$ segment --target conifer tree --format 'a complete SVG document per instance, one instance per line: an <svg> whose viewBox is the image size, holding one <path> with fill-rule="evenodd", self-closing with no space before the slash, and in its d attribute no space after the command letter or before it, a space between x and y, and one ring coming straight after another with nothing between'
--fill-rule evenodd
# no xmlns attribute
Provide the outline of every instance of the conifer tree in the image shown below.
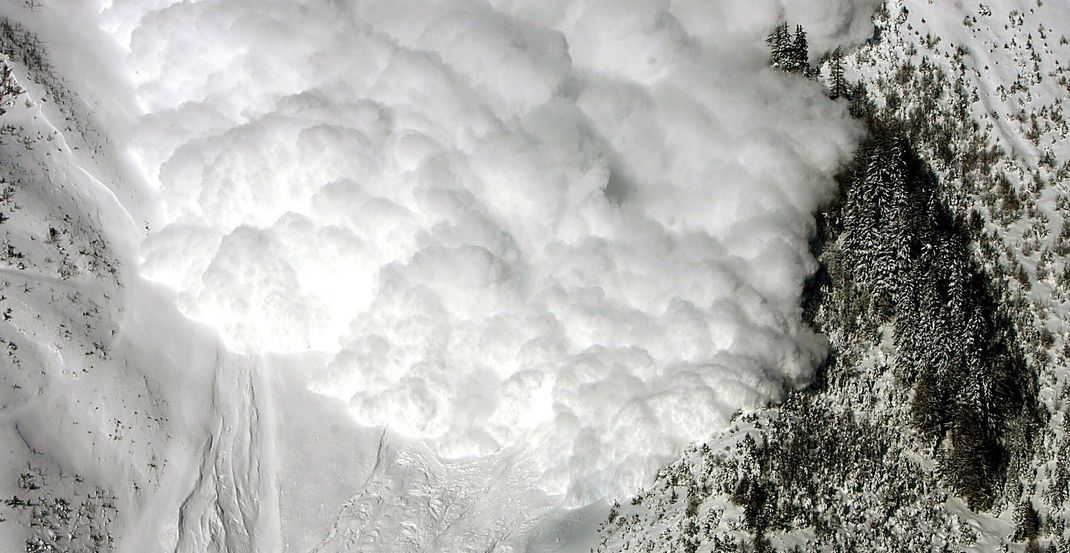
<svg viewBox="0 0 1070 553"><path fill-rule="evenodd" d="M801 25L797 25L795 34L790 49L790 64L789 71L806 76L811 76L812 72L808 62L809 55L808 50L808 43L805 31Z"/></svg>
<svg viewBox="0 0 1070 553"><path fill-rule="evenodd" d="M831 55L829 59L829 68L830 72L829 81L829 93L831 98L835 99L848 96L848 86L844 76L844 71L842 55L840 48L836 48Z"/></svg>
<svg viewBox="0 0 1070 553"><path fill-rule="evenodd" d="M787 23L782 23L767 37L766 41L770 48L771 54L770 63L772 67L791 73L795 73L811 78L815 77L816 73L809 63L808 44L805 31L801 25L797 26L794 35L790 32Z"/></svg>
<svg viewBox="0 0 1070 553"><path fill-rule="evenodd" d="M786 23L782 23L776 27L766 40L771 52L771 58L770 62L772 67L787 71L790 67L791 61L792 39Z"/></svg>
<svg viewBox="0 0 1070 553"><path fill-rule="evenodd" d="M12 102L13 98L24 92L22 88L15 79L11 68L5 63L0 60L0 115L5 114L7 106Z"/></svg>

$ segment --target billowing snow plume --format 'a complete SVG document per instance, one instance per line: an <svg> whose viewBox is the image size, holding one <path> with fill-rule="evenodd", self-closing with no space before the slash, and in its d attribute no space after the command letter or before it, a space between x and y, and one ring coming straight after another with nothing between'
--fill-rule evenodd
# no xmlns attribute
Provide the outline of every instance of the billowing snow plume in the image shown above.
<svg viewBox="0 0 1070 553"><path fill-rule="evenodd" d="M815 266L806 248L814 211L835 190L830 177L858 134L841 106L826 99L817 85L769 71L763 37L782 18L820 18L811 29L815 45L865 37L869 2L706 0L389 0L381 1L207 0L196 2L114 0L103 22L128 48L143 115L132 144L147 175L158 181L162 204L143 248L143 272L178 288L184 312L216 326L232 348L246 352L328 351L334 360L310 381L315 390L346 399L359 420L425 439L445 458L489 454L506 448L530 451L543 471L540 486L580 502L634 490L680 448L716 430L734 410L776 398L784 385L804 380L824 353L823 342L799 321L802 282Z"/></svg>

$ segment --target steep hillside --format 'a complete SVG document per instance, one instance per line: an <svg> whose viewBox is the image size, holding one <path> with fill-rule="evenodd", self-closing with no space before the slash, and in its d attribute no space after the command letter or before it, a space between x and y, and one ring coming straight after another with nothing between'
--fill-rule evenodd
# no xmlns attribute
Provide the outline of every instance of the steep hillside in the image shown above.
<svg viewBox="0 0 1070 553"><path fill-rule="evenodd" d="M831 338L832 353L814 383L779 406L738 416L734 428L664 469L652 488L615 510L603 527L601 550L875 550L1067 550L1066 503L1066 334L1070 225L1066 225L1068 164L1066 109L1067 7L1055 2L1008 2L993 6L891 1L876 11L874 37L852 53L823 60L821 78L868 125L870 137L842 173L840 199L819 215L819 234L812 247L823 265L811 284L807 310L814 326Z"/></svg>
<svg viewBox="0 0 1070 553"><path fill-rule="evenodd" d="M36 34L16 22L0 17L0 288L0 339L5 357L0 379L0 497L0 549L7 551L67 551L158 550L157 533L130 533L130 528L158 528L183 542L195 542L202 534L197 525L230 535L228 542L250 546L264 542L251 531L274 513L271 498L226 497L236 480L243 492L264 484L261 469L270 466L270 448L262 447L264 425L258 419L256 390L263 388L242 360L225 352L211 334L180 317L169 294L135 273L138 226L122 202L137 194L122 177L121 159L95 126L93 99L74 94L50 64L47 50ZM186 481L198 476L191 490ZM206 551L199 543L188 549Z"/></svg>
<svg viewBox="0 0 1070 553"><path fill-rule="evenodd" d="M659 551L1070 551L1070 124L1070 4L1048 0L991 2L738 0L466 1L113 0L97 3L0 3L0 82L0 551L384 551ZM652 484L627 501L612 502L658 471Z"/></svg>

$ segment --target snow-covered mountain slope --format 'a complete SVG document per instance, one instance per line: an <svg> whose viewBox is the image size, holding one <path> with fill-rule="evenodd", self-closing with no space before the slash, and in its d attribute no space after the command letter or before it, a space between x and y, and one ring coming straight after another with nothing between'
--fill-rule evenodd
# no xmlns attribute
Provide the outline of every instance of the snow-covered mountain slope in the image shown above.
<svg viewBox="0 0 1070 553"><path fill-rule="evenodd" d="M3 159L3 288L5 364L2 374L3 494L6 498L0 531L3 550L62 551L158 550L169 539L192 544L187 550L208 550L196 542L206 536L240 533L232 544L278 543L277 536L257 536L252 529L278 527L278 513L270 492L270 448L265 447L263 423L253 416L269 391L254 378L247 361L227 353L212 332L189 322L174 308L172 294L138 276L136 246L140 230L119 197L128 199L114 151L94 128L90 103L67 88L65 81L47 66L45 50L34 34L10 19L0 23L7 80L0 155ZM158 532L131 533L131 529L156 528Z"/></svg>
<svg viewBox="0 0 1070 553"><path fill-rule="evenodd" d="M113 0L80 4L28 2L0 5L0 347L0 434L0 549L44 551L732 551L976 551L1068 549L1070 419L1065 416L1070 242L1066 104L1069 8L1060 2L674 1L639 0L378 2ZM841 46L850 97L832 101L804 63ZM764 37L780 22L805 25L811 42L772 39L779 70L770 67ZM818 79L833 81L831 60Z"/></svg>
<svg viewBox="0 0 1070 553"><path fill-rule="evenodd" d="M602 550L960 551L1066 551L1066 406L1067 261L1068 155L1066 135L1068 7L1062 2L921 2L892 0L876 11L874 37L844 57L847 78L860 84L850 93L853 113L869 122L871 136L841 177L841 199L824 213L815 249L824 267L813 283L808 310L816 327L830 337L833 354L809 390L792 394L784 405L742 415L733 429L666 468L650 489L615 509L603 527ZM822 77L832 86L832 61L823 67Z"/></svg>

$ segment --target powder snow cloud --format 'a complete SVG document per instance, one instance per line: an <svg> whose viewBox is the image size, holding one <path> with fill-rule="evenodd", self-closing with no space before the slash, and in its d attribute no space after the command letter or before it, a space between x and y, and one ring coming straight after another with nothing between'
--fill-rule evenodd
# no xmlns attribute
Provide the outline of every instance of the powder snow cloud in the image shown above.
<svg viewBox="0 0 1070 553"><path fill-rule="evenodd" d="M102 23L126 49L142 112L129 146L159 192L160 203L142 250L144 273L177 288L184 313L217 326L229 347L245 352L325 351L332 360L308 380L313 389L344 399L359 420L425 439L445 458L521 449L532 454L543 471L539 485L579 503L633 491L685 445L717 431L735 410L777 399L785 386L804 382L824 354L824 340L804 327L799 306L803 282L816 266L807 248L814 210L835 193L831 177L860 135L843 106L826 99L818 85L768 70L763 37L781 18L810 24L812 43L823 49L866 37L872 2L743 0L448 0L330 1L254 0L114 0L102 13Z"/></svg>

